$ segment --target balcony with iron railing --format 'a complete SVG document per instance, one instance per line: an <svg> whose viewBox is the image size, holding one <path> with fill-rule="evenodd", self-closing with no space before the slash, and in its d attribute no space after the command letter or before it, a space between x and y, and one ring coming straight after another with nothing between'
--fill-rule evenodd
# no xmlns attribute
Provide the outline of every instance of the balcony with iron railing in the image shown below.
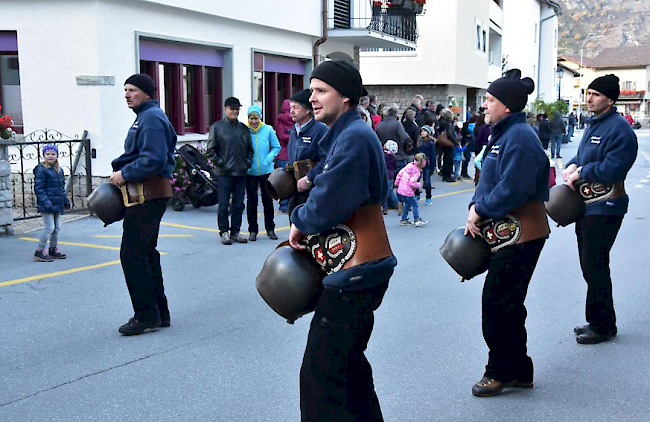
<svg viewBox="0 0 650 422"><path fill-rule="evenodd" d="M329 36L343 42L350 43L361 48L394 48L407 47L414 48L418 35L416 17L418 12L422 12L423 1L407 0L394 0L390 2L377 2L369 0L334 0L328 23Z"/></svg>

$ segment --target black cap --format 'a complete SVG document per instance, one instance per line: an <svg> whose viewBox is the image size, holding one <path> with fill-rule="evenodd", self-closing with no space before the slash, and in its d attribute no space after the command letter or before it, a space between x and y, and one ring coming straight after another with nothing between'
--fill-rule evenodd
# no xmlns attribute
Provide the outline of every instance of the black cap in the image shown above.
<svg viewBox="0 0 650 422"><path fill-rule="evenodd" d="M306 109L309 111L313 111L313 108L309 100L311 95L311 91L309 89L305 89L295 93L291 98L290 101L295 102L300 104Z"/></svg>
<svg viewBox="0 0 650 422"><path fill-rule="evenodd" d="M599 92L608 97L614 101L617 101L620 94L619 78L613 74L607 74L607 75L597 78L589 84L588 89L592 89Z"/></svg>
<svg viewBox="0 0 650 422"><path fill-rule="evenodd" d="M239 108L242 106L238 98L234 97L228 97L225 101L225 107L235 108Z"/></svg>
<svg viewBox="0 0 650 422"><path fill-rule="evenodd" d="M525 107L528 100L528 95L534 91L535 84L531 78L527 77L522 79L520 69L511 69L500 78L491 83L486 91L495 97L509 109L513 112L521 111Z"/></svg>
<svg viewBox="0 0 650 422"><path fill-rule="evenodd" d="M147 74L135 74L126 79L124 85L129 84L133 85L140 89L152 98L154 98L156 89L155 84L152 78Z"/></svg>
<svg viewBox="0 0 650 422"><path fill-rule="evenodd" d="M343 96L351 99L351 104L356 105L361 97L369 94L363 86L362 79L359 70L350 61L342 60L326 61L320 64L313 69L310 79L318 79L326 83L331 86Z"/></svg>

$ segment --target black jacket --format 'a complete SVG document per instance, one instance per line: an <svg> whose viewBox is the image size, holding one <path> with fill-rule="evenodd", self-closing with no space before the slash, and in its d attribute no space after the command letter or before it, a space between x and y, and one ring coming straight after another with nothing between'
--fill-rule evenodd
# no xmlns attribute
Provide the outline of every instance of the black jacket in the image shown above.
<svg viewBox="0 0 650 422"><path fill-rule="evenodd" d="M419 152L419 147L418 143L420 135L420 131L418 126L415 122L411 122L406 119L403 123L404 128L411 140L410 149L408 145L405 149L405 152L409 155L414 155Z"/></svg>
<svg viewBox="0 0 650 422"><path fill-rule="evenodd" d="M219 176L245 176L252 163L254 152L248 127L239 121L232 123L226 119L224 119L214 123L210 128L207 150L207 156L213 161L216 172Z"/></svg>
<svg viewBox="0 0 650 422"><path fill-rule="evenodd" d="M404 147L407 143L411 142L411 139L400 122L391 118L387 118L378 124L376 129L376 133L383 145L389 140L394 140L398 145L398 152L396 155L396 160L405 160L407 157Z"/></svg>

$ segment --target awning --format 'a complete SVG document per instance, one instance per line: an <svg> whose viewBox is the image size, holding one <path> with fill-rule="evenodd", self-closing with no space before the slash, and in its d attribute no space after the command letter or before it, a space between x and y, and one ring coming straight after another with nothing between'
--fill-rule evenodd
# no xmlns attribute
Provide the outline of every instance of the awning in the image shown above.
<svg viewBox="0 0 650 422"><path fill-rule="evenodd" d="M621 99L617 100L615 104L620 105L625 105L640 104L644 100L639 99L635 100L619 100Z"/></svg>

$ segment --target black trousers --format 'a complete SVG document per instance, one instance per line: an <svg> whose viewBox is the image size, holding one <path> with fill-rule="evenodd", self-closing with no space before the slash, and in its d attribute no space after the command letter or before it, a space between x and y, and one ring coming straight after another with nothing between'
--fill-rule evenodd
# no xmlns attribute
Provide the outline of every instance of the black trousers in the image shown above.
<svg viewBox="0 0 650 422"><path fill-rule="evenodd" d="M371 367L364 354L373 329L374 321L374 312L380 305L388 285L387 282L375 288L351 292L343 292L337 289L326 288L317 304L311 324L300 374L300 398L302 422L363 421L384 421L374 386Z"/></svg>
<svg viewBox="0 0 650 422"><path fill-rule="evenodd" d="M524 303L531 278L546 239L538 239L504 248L493 254L483 289L482 304L482 321L483 335L489 350L489 358L484 375L505 383L517 379L523 382L533 382L533 361L527 354L527 334L525 326L527 311Z"/></svg>
<svg viewBox="0 0 650 422"><path fill-rule="evenodd" d="M218 176L218 227L221 234L229 231L233 235L239 233L241 226L244 207L244 200L246 180L246 176ZM230 218L230 224L229 222L228 209L232 197L232 206Z"/></svg>
<svg viewBox="0 0 650 422"><path fill-rule="evenodd" d="M258 234L259 230L257 219L258 195L258 187L261 191L261 194L263 207L265 228L266 232L274 231L275 227L274 220L274 211L273 200L266 188L266 184L269 174L257 176L249 175L246 178L246 186L245 186L247 201L246 208L249 232Z"/></svg>
<svg viewBox="0 0 650 422"><path fill-rule="evenodd" d="M580 262L584 279L587 284L586 311L586 320L593 330L604 334L617 332L615 311L613 302L612 285L609 266L610 260L610 252L622 223L623 216L584 216L576 222L576 232Z"/></svg>
<svg viewBox="0 0 650 422"><path fill-rule="evenodd" d="M156 250L160 223L167 206L168 198L145 201L142 205L126 208L123 224L123 234L120 252L121 262L136 318L145 321L156 321L160 319L169 319L169 313L167 299L164 293L163 279L159 252Z"/></svg>
<svg viewBox="0 0 650 422"><path fill-rule="evenodd" d="M446 178L452 178L454 173L453 168L453 152L452 148L443 147L442 150L443 150L442 165L442 176Z"/></svg>

